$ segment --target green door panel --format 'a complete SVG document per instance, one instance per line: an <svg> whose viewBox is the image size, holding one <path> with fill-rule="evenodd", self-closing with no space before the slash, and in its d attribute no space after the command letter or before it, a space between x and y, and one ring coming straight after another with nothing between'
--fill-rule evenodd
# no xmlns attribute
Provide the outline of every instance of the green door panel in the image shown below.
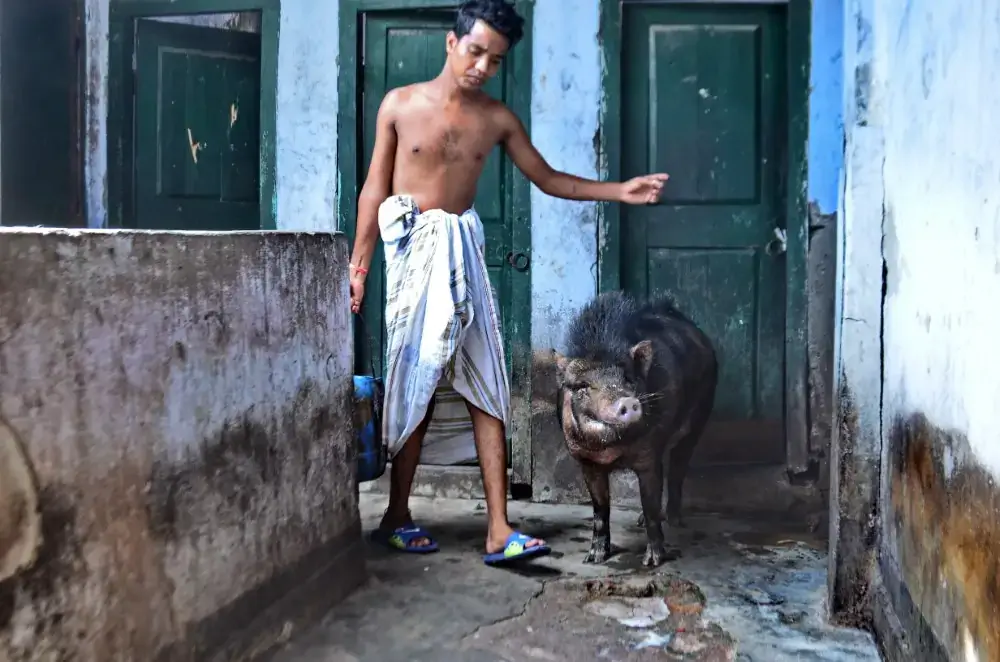
<svg viewBox="0 0 1000 662"><path fill-rule="evenodd" d="M784 459L783 392L785 264L782 254L772 256L764 249L784 225L783 184L785 81L785 12L782 6L734 4L625 5L623 18L622 177L665 171L671 175L659 205L621 208L622 286L642 298L669 293L714 340L720 359L720 376L713 421L697 454L696 462L779 462Z"/></svg>
<svg viewBox="0 0 1000 662"><path fill-rule="evenodd" d="M444 12L398 12L367 15L364 26L363 90L361 179L367 175L374 143L375 119L382 100L389 90L432 79L440 73L445 61L445 36L454 25L454 11ZM512 246L512 226L509 182L513 176L513 166L500 147L495 147L487 158L474 204L484 226L486 262L500 312L508 372L511 368L510 323L511 268L505 259ZM385 334L383 316L385 301L384 262L382 248L379 244L368 276L362 314L374 337L371 349L363 335L359 334L359 369L368 370L369 352L373 350L376 370L384 373ZM487 83L485 91L495 98L506 101L510 72L505 62L496 76Z"/></svg>
<svg viewBox="0 0 1000 662"><path fill-rule="evenodd" d="M198 230L251 230L260 228L259 197L260 75L261 36L250 33L142 19L137 21L136 44L135 137L135 205L136 227L147 229Z"/></svg>

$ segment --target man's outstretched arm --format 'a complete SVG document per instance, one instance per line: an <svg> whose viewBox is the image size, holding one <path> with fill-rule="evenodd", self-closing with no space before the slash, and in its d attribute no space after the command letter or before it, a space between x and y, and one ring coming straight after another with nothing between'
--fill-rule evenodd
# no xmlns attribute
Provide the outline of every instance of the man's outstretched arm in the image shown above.
<svg viewBox="0 0 1000 662"><path fill-rule="evenodd" d="M669 177L665 174L653 174L635 178L624 183L595 181L579 177L553 169L533 146L522 123L509 109L504 108L500 114L502 123L504 148L513 162L530 181L546 194L555 197L574 200L624 202L631 204L651 204L657 202L664 183Z"/></svg>

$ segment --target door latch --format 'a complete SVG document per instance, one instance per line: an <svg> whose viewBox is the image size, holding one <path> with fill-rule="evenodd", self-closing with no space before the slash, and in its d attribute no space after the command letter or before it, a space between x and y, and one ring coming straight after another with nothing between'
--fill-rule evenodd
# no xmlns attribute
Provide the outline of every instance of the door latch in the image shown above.
<svg viewBox="0 0 1000 662"><path fill-rule="evenodd" d="M775 227L773 230L774 237L765 245L765 253L770 256L776 256L785 253L787 249L787 234L784 228Z"/></svg>

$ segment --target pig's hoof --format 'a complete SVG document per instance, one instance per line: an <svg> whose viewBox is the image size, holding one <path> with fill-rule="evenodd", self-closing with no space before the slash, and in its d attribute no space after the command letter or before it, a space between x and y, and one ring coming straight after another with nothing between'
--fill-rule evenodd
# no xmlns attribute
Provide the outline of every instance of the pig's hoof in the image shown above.
<svg viewBox="0 0 1000 662"><path fill-rule="evenodd" d="M584 564L598 564L603 563L610 557L611 549L610 542L605 543L594 543L584 559Z"/></svg>
<svg viewBox="0 0 1000 662"><path fill-rule="evenodd" d="M667 551L662 543L648 543L646 551L643 560L644 567L657 567L663 564L667 559Z"/></svg>

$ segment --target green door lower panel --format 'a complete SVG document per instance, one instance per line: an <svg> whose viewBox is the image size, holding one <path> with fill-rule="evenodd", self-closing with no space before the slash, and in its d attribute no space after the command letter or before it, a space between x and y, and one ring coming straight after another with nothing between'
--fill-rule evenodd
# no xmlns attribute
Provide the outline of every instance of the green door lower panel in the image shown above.
<svg viewBox="0 0 1000 662"><path fill-rule="evenodd" d="M260 34L145 19L138 19L136 35L134 226L143 229L195 230L252 230L260 228L259 199L260 81Z"/></svg>
<svg viewBox="0 0 1000 662"><path fill-rule="evenodd" d="M694 458L700 464L784 461L784 326L785 264L775 232L784 227L783 171L785 124L785 9L780 5L708 4L625 5L623 9L622 112L622 177L665 171L671 175L659 205L621 208L622 286L642 298L668 293L711 336L720 357L720 375L713 420Z"/></svg>

